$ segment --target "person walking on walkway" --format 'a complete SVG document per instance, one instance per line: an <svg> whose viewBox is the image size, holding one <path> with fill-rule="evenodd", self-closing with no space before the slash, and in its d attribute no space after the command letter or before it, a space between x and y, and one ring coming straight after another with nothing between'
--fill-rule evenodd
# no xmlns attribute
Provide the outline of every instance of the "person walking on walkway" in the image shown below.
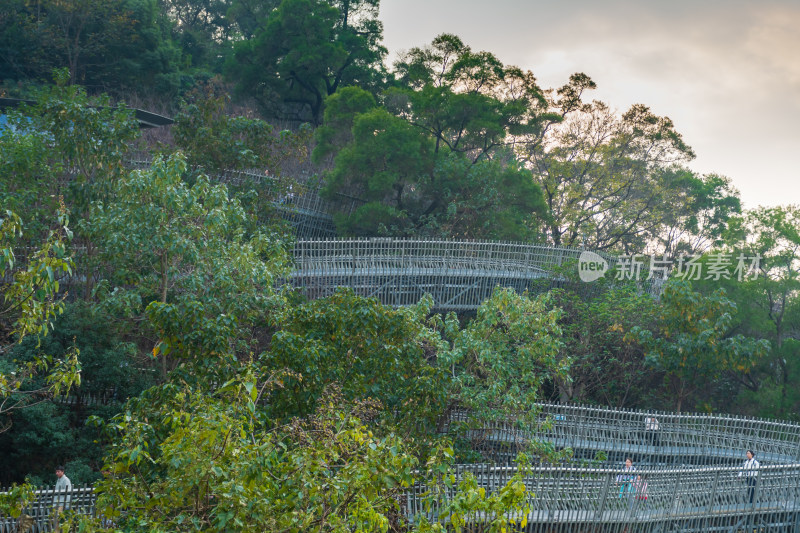
<svg viewBox="0 0 800 533"><path fill-rule="evenodd" d="M68 509L71 502L72 485L70 480L65 474L65 470L63 466L57 466L55 471L57 479L54 490L53 505L53 515L51 519L54 531L59 532L60 528L59 524L60 518L64 511Z"/></svg>
<svg viewBox="0 0 800 533"><path fill-rule="evenodd" d="M623 472L616 477L616 481L621 484L619 495L619 498L628 498L632 501L633 494L634 490L633 483L635 479L635 468L632 460L629 456L625 461L625 467L623 468Z"/></svg>
<svg viewBox="0 0 800 533"><path fill-rule="evenodd" d="M744 477L747 485L747 495L749 503L753 504L758 475L758 471L760 464L755 458L755 453L751 450L747 450L746 454L748 459L744 462L742 471L739 472L739 477Z"/></svg>
<svg viewBox="0 0 800 533"><path fill-rule="evenodd" d="M645 425L645 433L647 438L647 442L651 445L656 447L660 445L659 432L659 422L657 418L653 416L649 416L644 419Z"/></svg>
<svg viewBox="0 0 800 533"><path fill-rule="evenodd" d="M634 486L636 493L636 499L642 504L646 504L646 500L648 499L648 483L645 476L638 475L634 482Z"/></svg>

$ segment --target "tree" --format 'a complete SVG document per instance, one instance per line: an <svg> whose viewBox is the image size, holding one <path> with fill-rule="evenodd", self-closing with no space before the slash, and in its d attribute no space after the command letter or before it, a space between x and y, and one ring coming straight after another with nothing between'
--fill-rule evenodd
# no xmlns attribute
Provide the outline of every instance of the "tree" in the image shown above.
<svg viewBox="0 0 800 533"><path fill-rule="evenodd" d="M643 397L649 381L659 376L646 363L642 348L625 340L626 333L636 326L649 329L653 327L658 303L654 298L631 287L605 288L594 296L561 289L551 291L550 305L561 309L562 313L559 324L563 331L563 344L560 357L570 362L569 378L556 382L560 402L583 403L593 403L619 407L640 406L648 400Z"/></svg>
<svg viewBox="0 0 800 533"><path fill-rule="evenodd" d="M45 81L53 68L66 68L69 73L69 83L87 86L95 90L111 90L120 91L124 88L142 91L155 89L162 94L174 92L179 82L177 74L180 52L172 44L166 25L160 15L156 0L40 0L36 2L19 2L15 0L0 9L0 19L7 18L14 21L15 26L4 26L0 36L0 49L7 51L0 54L0 78L39 81ZM35 59L29 62L24 54L28 54Z"/></svg>
<svg viewBox="0 0 800 533"><path fill-rule="evenodd" d="M406 87L387 91L386 104L388 109L423 131L435 140L435 153L446 147L449 151L466 153L472 161L490 157L500 148L511 144L516 136L536 136L548 120L556 120L557 116L547 113L545 96L532 74L514 66L504 66L493 54L484 51L474 52L455 35L443 34L436 37L429 47L413 48L401 57L395 66L399 82Z"/></svg>
<svg viewBox="0 0 800 533"><path fill-rule="evenodd" d="M656 116L645 106L637 103L620 117L602 102L582 103L583 94L596 86L586 75L572 75L570 82L559 90L550 105L563 120L549 123L540 137L521 140L518 147L519 156L526 162L543 190L551 215L548 230L548 240L557 245L580 245L595 249L619 249L629 252L642 250L647 240L661 230L670 212L681 209L679 201L683 183L664 170L671 166L688 160L694 156L691 148L687 146L669 118Z"/></svg>
<svg viewBox="0 0 800 533"><path fill-rule="evenodd" d="M167 357L194 361L224 372L225 362L216 358L246 353L255 347L254 324L265 325L277 294L274 289L276 278L285 272L286 252L273 234L245 232L246 215L238 201L230 198L225 185L212 185L202 174L191 187L181 180L187 164L177 155L167 160L156 160L149 171L133 171L116 185L114 201L94 204L89 219L83 224L110 265L108 281L103 285L107 296L136 315L144 310L159 339L152 348L153 354L162 356L162 376L167 377Z"/></svg>
<svg viewBox="0 0 800 533"><path fill-rule="evenodd" d="M347 402L331 387L312 416L273 428L260 415L260 406L279 385L280 375L263 375L253 366L244 366L240 374L213 391L193 391L171 384L148 390L140 400L130 402L125 412L106 427L114 442L105 467L106 478L96 485L99 517L113 520L121 529L148 527L154 530L185 531L306 531L322 533L332 531L441 531L449 524L464 525L469 517L481 512L493 516L492 531L523 524L528 512L524 470L491 495L477 485L475 477L466 476L457 487L450 469L453 450L443 445L427 463L421 463L409 441L399 434L378 435L370 421L374 414L374 402ZM440 512L420 514L408 522L399 511L397 498L416 483L439 488L430 494L430 505ZM100 531L104 527L99 518L75 517L81 531Z"/></svg>
<svg viewBox="0 0 800 533"><path fill-rule="evenodd" d="M732 186L729 178L713 174L700 176L686 169L678 168L669 168L663 172L677 177L677 181L672 176L664 179L669 182L675 181L681 195L674 204L675 210L670 217L665 218L663 227L658 235L658 252L677 258L680 254L691 255L701 254L713 248L719 248L723 243L723 238L731 218L741 214L741 203L738 191Z"/></svg>
<svg viewBox="0 0 800 533"><path fill-rule="evenodd" d="M132 142L138 138L139 132L131 111L123 106L112 107L106 95L91 99L81 86L67 86L68 72L64 69L54 71L55 84L33 91L30 95L34 100L10 110L7 115L8 127L0 130L0 153L5 163L0 169L0 200L7 206L18 210L33 239L44 238L54 212L58 209L57 200L62 199L74 216L82 216L91 201L102 198L109 186L124 170L124 158Z"/></svg>
<svg viewBox="0 0 800 533"><path fill-rule="evenodd" d="M29 337L14 345L3 359L16 361L20 367L44 356L51 356L54 362L66 359L79 352L80 382L56 397L31 393L42 388L47 384L45 373L33 376L12 399L28 397L27 408L5 413L4 422L12 426L0 436L0 448L7 451L0 456L0 483L5 485L30 479L35 486L50 485L53 470L57 464L66 465L71 479L75 484L91 483L100 478L104 446L96 427L85 423L87 417L95 416L105 421L118 413L127 398L136 396L154 384L154 374L148 371L151 365L148 357L139 353L135 344L123 336L128 332L119 328L119 319L93 303L79 300L66 303L64 312L54 320L52 330L44 337Z"/></svg>
<svg viewBox="0 0 800 533"><path fill-rule="evenodd" d="M366 93L359 95L357 89L327 98L324 124L318 131L314 160L336 153L334 167L326 176L326 192L340 191L367 201L353 213L337 218L337 225L345 234L366 235L387 234L537 240L541 221L547 208L528 171L516 162L512 147L520 139L540 136L548 123L561 118L547 111L547 99L531 73L502 63L489 52L474 52L455 35L439 35L429 47L411 49L395 64L399 85L382 93L380 105Z"/></svg>
<svg viewBox="0 0 800 533"><path fill-rule="evenodd" d="M106 467L109 475L99 486L99 506L104 516L116 519L121 527L147 527L173 531L266 531L299 530L308 531L385 530L391 516L396 516L394 499L399 491L413 483L417 461L399 436L376 437L360 417L369 417L369 404L347 404L331 392L311 417L272 429L259 414L259 403L268 399L280 376L262 375L255 368L244 366L239 374L213 392L186 390L172 384L147 391L140 401L131 402L125 413L107 427L114 439Z"/></svg>
<svg viewBox="0 0 800 533"><path fill-rule="evenodd" d="M159 0L159 7L172 23L173 38L182 51L182 57L195 69L201 69L220 74L223 67L222 63L229 52L232 40L236 37L236 26L229 12L234 3L229 0Z"/></svg>
<svg viewBox="0 0 800 533"><path fill-rule="evenodd" d="M22 235L22 226L19 216L8 210L0 220L0 288L3 297L0 303L0 355L6 356L14 343L21 343L27 336L45 337L52 328L54 319L63 312L65 295L60 291L58 277L72 274L73 264L71 255L66 245L71 235L66 214L62 209L58 219L58 225L39 246L28 254L15 252L17 239ZM77 350L71 350L60 360L47 355L32 358L29 362L21 364L5 360L0 368L0 415L4 415L60 392L80 383L80 368ZM31 389L29 384L38 373L46 376L41 385ZM0 432L9 429L4 420Z"/></svg>
<svg viewBox="0 0 800 533"><path fill-rule="evenodd" d="M543 384L550 380L566 379L569 368L569 360L558 356L562 345L560 328L558 324L560 310L549 308L546 295L533 298L527 295L518 295L513 290L497 288L491 297L480 306L475 319L462 329L455 315L450 313L441 323L444 338L450 345L437 356L438 364L451 370L452 378L448 385L448 410L465 410L469 415L467 423L456 430L455 436L480 441L483 437L483 430L495 423L507 423L510 419L532 432L538 427L537 411L533 406L539 400ZM523 444L522 449L528 449L536 443L528 441Z"/></svg>
<svg viewBox="0 0 800 533"><path fill-rule="evenodd" d="M800 285L800 271L797 258L800 251L800 210L795 206L780 206L772 208L757 208L732 219L725 234L727 246L719 252L729 255L732 268L742 268L728 280L719 280L739 307L740 311L736 317L736 329L749 335L769 341L772 347L770 357L764 360L756 372L736 375L738 383L749 391L747 403L771 416L784 417L792 413L800 398L795 395L793 383L797 378L799 353L796 338L800 325L800 307L797 296Z"/></svg>
<svg viewBox="0 0 800 533"><path fill-rule="evenodd" d="M317 408L325 390L333 384L338 387L344 399L356 402L371 398L380 402L384 410L380 415L394 426L419 433L420 427L432 432L443 409L446 377L446 370L436 364L436 349L440 342L439 333L426 322L433 302L427 298L414 307L391 309L372 299L355 296L351 290L340 289L332 296L287 309L280 328L273 337L265 362L273 369L289 369L295 376L286 378L281 389L274 392L269 409L276 420L296 416L307 416Z"/></svg>
<svg viewBox="0 0 800 533"><path fill-rule="evenodd" d="M451 151L466 153L474 161L490 156L501 147L511 145L516 137L534 136L540 133L545 123L557 118L547 112L544 94L532 74L517 67L504 65L490 52L474 52L455 35L443 34L435 38L429 47L412 48L395 65L399 80L406 88L387 91L386 106L435 139L435 152L446 146Z"/></svg>
<svg viewBox="0 0 800 533"><path fill-rule="evenodd" d="M21 105L7 115L9 127L0 133L0 153L6 163L0 167L0 200L9 207L19 209L31 243L41 242L47 236L59 201L78 223L75 242L79 246L75 259L85 280L82 297L89 298L93 287L96 250L93 244L82 231L81 219L87 215L90 203L107 199L114 183L125 171L124 158L139 134L132 112L123 105L111 108L107 95L91 99L82 87L68 84L68 72L64 69L55 71L55 85L41 88L32 93L34 103Z"/></svg>
<svg viewBox="0 0 800 533"><path fill-rule="evenodd" d="M540 241L540 229L547 217L547 209L541 189L535 184L529 171L512 161L483 160L470 164L467 159L456 154L452 154L446 158L439 159L434 174L436 186L430 188L432 202L425 211L430 220L428 225L439 229L440 233L448 237L459 238L506 240L533 242ZM441 192L438 196L432 192L437 189Z"/></svg>
<svg viewBox="0 0 800 533"><path fill-rule="evenodd" d="M665 285L658 311L656 332L637 326L633 327L626 337L630 341L639 343L646 349L647 362L664 373L676 402L676 410L680 412L685 402L700 385L728 371L748 372L768 351L770 346L766 341L730 334L733 316L737 307L721 290L707 296L693 290L688 281L674 280Z"/></svg>
<svg viewBox="0 0 800 533"><path fill-rule="evenodd" d="M236 44L233 57L228 66L228 73L237 83L237 91L252 97L265 109L283 117L319 123L322 118L324 99L348 84L375 88L380 82L381 61L387 51L379 44L382 36L382 25L376 18L378 4L377 0L346 0L335 2L320 0L283 0L261 25L253 38Z"/></svg>
<svg viewBox="0 0 800 533"><path fill-rule="evenodd" d="M345 234L364 235L424 235L523 240L536 234L537 221L546 208L539 189L533 182L528 171L509 161L499 158L474 161L464 153L444 148L437 152L437 140L420 128L378 106L368 94L357 89L348 89L329 99L325 125L318 132L314 156L315 160L337 150L334 167L326 176L325 194L330 195L343 191L367 202L352 213L337 218L337 225Z"/></svg>

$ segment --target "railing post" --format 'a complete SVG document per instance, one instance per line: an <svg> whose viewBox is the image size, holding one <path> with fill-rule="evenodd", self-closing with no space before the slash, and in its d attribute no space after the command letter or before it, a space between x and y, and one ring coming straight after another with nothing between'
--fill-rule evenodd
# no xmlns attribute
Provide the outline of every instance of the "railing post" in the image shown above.
<svg viewBox="0 0 800 533"><path fill-rule="evenodd" d="M717 497L717 491L719 483L720 475L721 474L718 470L715 475L708 506L704 515L705 515L701 525L702 525L702 530L706 530L713 511L714 503Z"/></svg>
<svg viewBox="0 0 800 533"><path fill-rule="evenodd" d="M675 482L673 485L673 491L669 498L670 506L670 510L669 514L671 518L675 516L679 510L680 505L679 486L680 488L681 476L682 472L679 472L675 478Z"/></svg>
<svg viewBox="0 0 800 533"><path fill-rule="evenodd" d="M611 479L613 474L606 472L605 474L606 478L603 486L598 504L593 521L596 524L602 522L602 516L605 510L610 486L611 486Z"/></svg>

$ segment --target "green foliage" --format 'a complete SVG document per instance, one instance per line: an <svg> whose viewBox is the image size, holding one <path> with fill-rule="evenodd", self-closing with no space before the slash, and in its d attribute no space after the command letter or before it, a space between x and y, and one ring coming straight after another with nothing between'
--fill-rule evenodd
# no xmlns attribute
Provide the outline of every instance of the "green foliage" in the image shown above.
<svg viewBox="0 0 800 533"><path fill-rule="evenodd" d="M456 488L452 498L442 497L435 508L441 519L433 524L427 516L420 516L414 530L423 533L445 533L445 525L459 533L472 530L475 521L488 522L480 530L495 533L499 533L526 527L530 510L529 499L530 495L525 484L526 469L525 465L500 489L490 493L483 487L479 487L476 477L470 473L464 473L456 487L453 486L454 477L448 472L440 478L439 485L435 487L439 491L430 491L426 505L431 509L436 496L440 496L443 488Z"/></svg>
<svg viewBox="0 0 800 533"><path fill-rule="evenodd" d="M376 108L377 104L373 95L358 87L349 86L342 88L325 100L324 122L315 131L315 137L316 145L312 154L312 158L315 163L319 163L327 156L334 154L353 139L353 122L358 115Z"/></svg>
<svg viewBox="0 0 800 533"><path fill-rule="evenodd" d="M800 359L797 343L792 340L800 326L800 307L797 295L800 288L800 270L797 257L800 250L800 210L795 206L780 206L772 208L758 208L731 219L726 233L727 247L722 250L730 255L732 269L742 264L742 276L735 275L728 279L715 280L713 285L722 285L738 306L738 313L733 317L736 328L750 336L767 340L772 348L770 356L763 359L753 372L735 374L734 378L742 393L741 408L749 414L754 411L780 418L796 416L800 400L795 393ZM703 283L704 288L713 282Z"/></svg>
<svg viewBox="0 0 800 533"><path fill-rule="evenodd" d="M730 179L714 174L699 176L685 169L672 168L665 171L665 179L675 181L677 187L685 192L681 202L676 203L672 219L665 217L665 230L662 235L663 245L666 254L676 257L682 252L690 255L723 245L723 236L727 230L730 218L741 213L741 202L737 190L732 187Z"/></svg>
<svg viewBox="0 0 800 533"><path fill-rule="evenodd" d="M633 327L627 337L643 345L647 351L647 362L662 371L671 378L677 410L681 410L683 402L695 388L726 371L746 372L770 350L767 342L739 335L731 335L732 316L737 307L721 290L707 296L693 290L691 284L685 281L670 281L665 287L658 312L658 334L640 327Z"/></svg>
<svg viewBox="0 0 800 533"><path fill-rule="evenodd" d="M4 163L0 168L0 201L9 208L17 208L32 242L45 238L52 219L63 201L75 217L83 214L91 201L107 194L110 183L122 173L124 155L129 151L129 144L138 137L139 133L131 112L123 106L109 107L108 97L90 98L80 86L67 86L68 74L65 70L55 71L56 84L36 90L30 96L36 100L30 104L24 104L8 112L8 126L0 131L0 150Z"/></svg>
<svg viewBox="0 0 800 533"><path fill-rule="evenodd" d="M319 407L320 398L327 387L335 383L347 401L378 400L384 408L383 416L396 426L402 426L408 429L432 431L444 407L447 377L446 369L437 364L436 353L441 341L439 334L426 323L432 302L426 298L416 306L397 309L387 308L375 300L355 296L351 290L340 289L333 296L288 309L279 330L273 337L270 351L263 362L271 368L291 370L294 377L285 378L282 389L275 392L270 405L271 416L277 420L293 416L306 416Z"/></svg>
<svg viewBox="0 0 800 533"><path fill-rule="evenodd" d="M537 219L547 210L539 188L535 185L529 172L512 162L505 162L500 158L474 161L464 153L439 148L437 139L406 119L390 114L385 108L376 107L370 95L356 88L330 98L331 104L326 114L326 124L318 130L314 157L318 159L338 149L334 168L327 174L325 193L330 196L342 191L368 201L346 217L336 217L338 230L349 235L411 235L430 234L438 236L527 240L536 237Z"/></svg>
<svg viewBox="0 0 800 533"><path fill-rule="evenodd" d="M29 504L35 500L34 487L26 483L21 485L13 484L7 492L0 493L0 515L7 516L15 519L19 518L23 511Z"/></svg>
<svg viewBox="0 0 800 533"><path fill-rule="evenodd" d="M352 221L337 217L338 228L347 235L429 235L455 237L531 240L538 238L538 226L547 209L539 187L533 183L531 173L517 165L508 146L521 139L539 135L546 123L559 118L546 112L546 101L532 74L512 66L505 66L489 52L473 52L456 36L444 34L436 38L430 47L412 49L395 65L403 88L388 89L382 96L383 107L378 107L368 93L354 89L328 99L324 125L318 131L315 161L337 151L334 168L326 177L326 192L343 191L369 202L352 214ZM382 212L376 207L379 201L386 206Z"/></svg>
<svg viewBox="0 0 800 533"><path fill-rule="evenodd" d="M556 383L560 400L576 403L593 403L621 407L644 404L647 400L646 395L654 375L653 369L645 364L644 353L640 346L626 341L625 336L634 326L651 330L655 325L658 302L649 295L641 293L632 287L606 288L597 295L579 294L575 292L558 289L551 292L550 305L562 309L562 315L559 323L563 331L562 357L570 361L569 378Z"/></svg>
<svg viewBox="0 0 800 533"><path fill-rule="evenodd" d="M0 202L7 211L19 213L20 223L24 223L28 237L33 239L45 234L52 213L56 211L58 199L55 194L56 190L50 173L53 169L48 165L49 151L47 134L26 128L27 119L12 111L7 115L8 126L0 129L0 160L4 161L0 169Z"/></svg>
<svg viewBox="0 0 800 533"><path fill-rule="evenodd" d="M569 361L559 356L561 345L561 330L558 324L560 310L548 309L546 296L531 298L526 295L517 295L513 290L497 288L492 296L481 305L474 320L461 330L455 315L450 314L441 324L445 336L451 347L439 354L438 363L451 371L452 377L448 385L448 396L451 408L464 409L470 414L470 421L461 430L487 427L488 423L515 420L524 427L537 428L537 412L532 406L538 401L541 387L548 380L565 379L569 368Z"/></svg>
<svg viewBox="0 0 800 533"><path fill-rule="evenodd" d="M264 531L287 530L318 531L386 531L390 515L396 515L395 493L410 485L416 462L397 436L375 437L359 417L369 416L369 406L349 405L334 393L325 397L314 417L272 430L259 423L256 415L260 389L268 396L277 376L260 376L244 368L242 374L213 392L190 391L170 384L146 394L150 403L134 402L109 428L116 435L107 467L109 475L100 485L100 508L106 516L116 517L122 527L155 531Z"/></svg>
<svg viewBox="0 0 800 533"><path fill-rule="evenodd" d="M669 118L657 116L646 106L637 104L619 117L603 102L582 103L584 92L595 88L594 82L582 73L571 76L569 84L559 89L547 106L561 118L551 121L543 130L543 135L523 141L516 152L532 171L542 188L550 210L548 238L553 244L602 249L642 250L649 239L658 236L666 220L671 220L674 212L683 212L687 183L665 170L695 157L690 147L685 144Z"/></svg>
<svg viewBox="0 0 800 533"><path fill-rule="evenodd" d="M245 3L228 0L160 0L159 4L163 18L167 18L172 22L171 27L175 44L182 50L182 58L192 70L196 69L220 73L230 40L235 37L236 31L235 17L231 16L234 5Z"/></svg>
<svg viewBox="0 0 800 533"><path fill-rule="evenodd" d="M322 0L284 0L258 27L253 38L236 43L233 57L227 67L229 75L237 81L237 91L256 99L263 108L280 116L318 123L322 120L324 98L346 85L375 86L380 80L380 63L386 51L379 43L382 33L382 24L376 19L378 0L345 0L338 2L329 2Z"/></svg>
<svg viewBox="0 0 800 533"><path fill-rule="evenodd" d="M105 419L118 413L122 400L139 394L153 383L154 377L146 362L139 358L135 346L126 341L119 330L119 321L96 306L80 301L66 305L64 313L55 321L53 331L39 342L34 338L28 338L14 347L8 356L22 366L49 354L55 360L69 358L73 352L80 351L81 383L51 399L39 392L46 382L42 376L34 376L6 401L6 405L24 405L26 409L16 409L6 412L2 422L11 427L0 435L0 448L8 451L0 457L0 471L3 479L20 481L29 476L37 486L53 484L52 473L56 464L67 464L70 479L75 483L89 483L97 479L103 455L103 448L97 441L97 430L84 425L85 418L91 415ZM103 398L111 400L108 404L93 402ZM64 400L73 400L82 399L80 403L73 404Z"/></svg>
<svg viewBox="0 0 800 533"><path fill-rule="evenodd" d="M0 323L3 352L13 336L18 342L31 334L43 337L52 327L52 320L63 311L63 295L59 295L60 289L58 278L64 275L71 275L74 265L67 244L72 236L65 211L59 213L57 226L37 248L28 254L24 253L19 259L15 250L23 234L21 220L13 211L6 211L0 219L0 275L3 300L0 309Z"/></svg>
<svg viewBox="0 0 800 533"><path fill-rule="evenodd" d="M306 158L306 145L310 136L310 128L303 128L296 133L285 130L279 132L262 120L239 116L231 116L224 112L227 97L218 86L209 83L205 93L195 92L192 98L176 116L173 131L175 143L184 152L188 165L211 171L264 169L275 178L280 172L281 163L288 158Z"/></svg>
<svg viewBox="0 0 800 533"><path fill-rule="evenodd" d="M15 250L18 238L22 236L22 225L18 215L8 210L0 220L0 273L2 300L0 307L0 355L6 356L15 342L19 343L32 336L40 343L53 327L53 322L64 310L64 295L60 294L58 276L72 274L73 262L66 243L71 236L65 211L60 212L56 228L49 233L48 237L19 264ZM74 385L80 384L80 367L77 357L77 350L72 350L59 360L47 354L21 363L9 360L0 369L0 414L5 419L8 413L29 405L29 398L68 391ZM29 389L32 379L38 375L43 375L43 383L34 390ZM8 427L3 419L2 431Z"/></svg>
<svg viewBox="0 0 800 533"><path fill-rule="evenodd" d="M193 390L171 383L147 391L142 398L131 401L124 412L106 427L114 442L105 468L106 478L97 485L99 514L116 522L119 528L153 531L269 531L359 532L396 530L443 531L447 525L462 527L466 518L486 513L493 517L492 532L525 521L528 496L523 480L524 469L504 487L490 495L476 485L475 477L465 476L456 488L450 468L453 453L446 447L438 448L422 469L404 439L393 433L378 437L370 428L370 420L376 416L374 402L347 402L334 386L321 396L317 409L310 417L273 428L261 421L260 406L282 382L281 374L263 374L251 365L243 365L240 374L214 391ZM396 498L418 481L428 486L428 506L436 506L440 513L416 517L414 524L405 523ZM81 519L84 532L100 530L99 520Z"/></svg>
<svg viewBox="0 0 800 533"><path fill-rule="evenodd" d="M153 355L162 355L162 374L166 374L168 358L195 360L219 369L217 358L236 353L246 353L253 347L252 326L268 324L269 310L281 302L274 289L276 278L286 271L286 252L274 235L258 232L251 234L245 232L246 214L237 200L230 198L225 185L212 185L202 174L191 187L181 180L187 165L178 155L166 160L157 159L149 171L134 171L117 183L114 203L94 203L91 216L84 226L101 249L104 258L116 267L108 283L103 285L109 301L140 303L160 340L153 349ZM133 308L132 313L141 313L141 308Z"/></svg>
<svg viewBox="0 0 800 533"><path fill-rule="evenodd" d="M433 168L432 143L417 129L403 120L393 116L380 107L354 116L352 131L353 141L340 151L336 157L335 168L327 175L325 192L329 195L341 191L374 203L385 203L392 209L368 226L367 232L375 234L377 225L389 221L388 215L396 219L393 224L402 227L416 225L427 207L423 202L429 201L422 192L416 189L424 187ZM374 205L367 204L356 211L352 224L345 220L344 232L349 233L370 220L361 211L376 212Z"/></svg>
<svg viewBox="0 0 800 533"><path fill-rule="evenodd" d="M442 191L438 204L446 206L441 214L435 211L429 213L431 219L427 224L437 226L444 235L455 238L475 238L501 240L512 240L529 242L539 240L539 227L547 209L540 187L534 183L531 173L512 162L503 164L495 160L482 160L472 164L465 158L451 153L447 158L440 158L435 169L437 188Z"/></svg>
<svg viewBox="0 0 800 533"><path fill-rule="evenodd" d="M0 79L46 81L53 68L67 68L69 84L80 84L97 89L121 91L127 89L168 94L176 90L179 80L177 73L181 53L170 41L169 28L161 14L157 0L40 0L35 3L14 0L4 3L0 9L0 21L9 23L0 24L0 48L10 52L0 55Z"/></svg>
<svg viewBox="0 0 800 533"><path fill-rule="evenodd" d="M410 49L395 65L399 79L407 88L390 91L387 95L387 107L431 135L436 141L436 151L446 146L450 151L467 153L473 162L490 155L513 138L538 135L546 122L558 118L546 112L546 100L532 73L513 66L503 65L493 54L484 51L474 52L455 35L443 34L436 37L430 46Z"/></svg>

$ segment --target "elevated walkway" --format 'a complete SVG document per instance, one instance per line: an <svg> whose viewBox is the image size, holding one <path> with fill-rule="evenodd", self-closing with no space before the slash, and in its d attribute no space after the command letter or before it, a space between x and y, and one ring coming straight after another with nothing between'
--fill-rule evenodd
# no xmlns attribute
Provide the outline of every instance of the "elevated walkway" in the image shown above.
<svg viewBox="0 0 800 533"><path fill-rule="evenodd" d="M499 286L520 291L543 292L567 283L564 269L577 269L578 261L584 250L573 248L500 241L470 241L373 238L366 239L299 240L293 250L295 269L286 281L311 299L329 296L339 287L350 287L359 295L376 298L386 305L395 306L414 305L426 293L434 298L434 309L439 312L475 310ZM641 288L655 295L661 291L661 279L641 281ZM598 286L582 282L579 288L588 293ZM616 258L606 257L610 272L614 267Z"/></svg>
<svg viewBox="0 0 800 533"><path fill-rule="evenodd" d="M746 531L800 533L800 424L762 419L691 413L651 412L556 404L537 404L538 427L526 430L513 420L469 431L475 449L495 458L495 463L456 465L452 471L456 482L438 492L421 483L398 495L401 511L412 521L424 516L434 519L443 508L444 496L453 496L460 481L472 475L479 487L492 494L518 474L528 491L525 531L535 533L576 532L718 532L742 533ZM515 466L497 465L522 449L524 441L531 438L552 442L555 447L569 446L589 456L601 451L612 459L592 466L536 466L521 470ZM34 505L25 512L35 518L37 531L48 531L48 515L53 491L40 491ZM97 513L92 490L75 488L76 511L88 514ZM741 472L745 449L754 449L761 464L751 489L746 472ZM496 516L476 512L464 518L473 530L485 529ZM646 417L658 419L659 437L655 444L651 434L640 434ZM453 413L448 424L470 423L467 413ZM636 471L622 472L621 464L625 456L632 456ZM13 531L14 520L0 518L0 532Z"/></svg>

